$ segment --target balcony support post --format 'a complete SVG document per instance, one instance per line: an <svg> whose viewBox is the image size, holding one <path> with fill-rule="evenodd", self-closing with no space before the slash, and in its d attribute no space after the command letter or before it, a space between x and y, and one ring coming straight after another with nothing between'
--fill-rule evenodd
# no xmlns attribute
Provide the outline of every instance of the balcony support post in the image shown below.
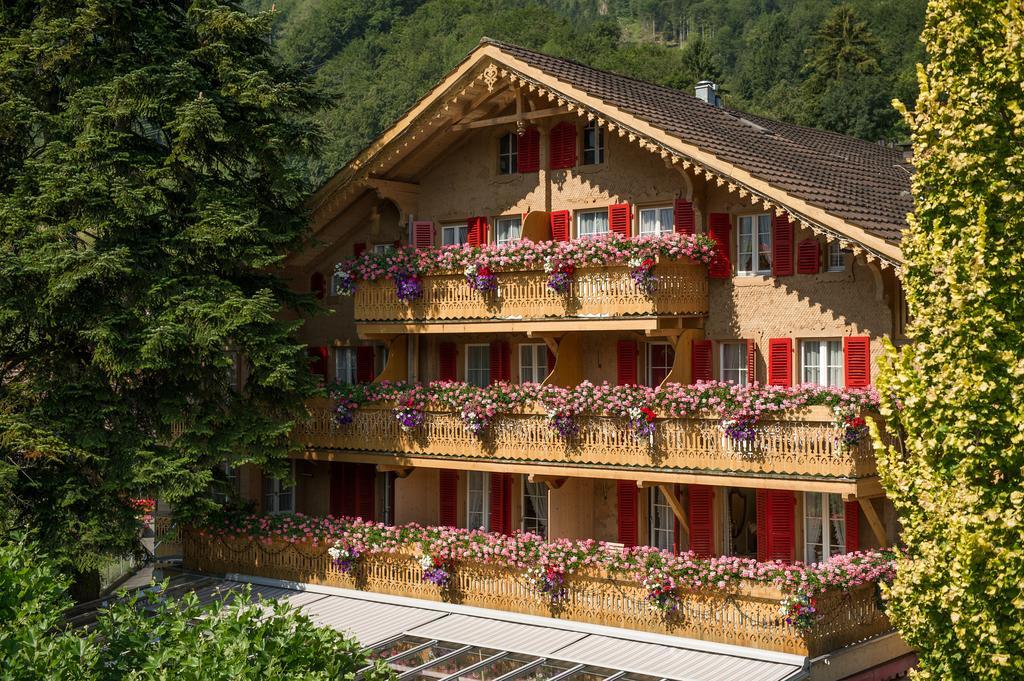
<svg viewBox="0 0 1024 681"><path fill-rule="evenodd" d="M385 473L394 472L398 478L407 478L415 469L415 467L397 465L377 464L376 468L377 472Z"/></svg>
<svg viewBox="0 0 1024 681"><path fill-rule="evenodd" d="M408 348L407 344L408 336L403 334L395 337L389 342L387 363L379 375L374 379L373 383L379 383L383 381L404 381L408 379Z"/></svg>
<svg viewBox="0 0 1024 681"><path fill-rule="evenodd" d="M671 508L678 522L688 535L690 532L687 515L682 503L676 495L672 493L672 486L662 483L657 485Z"/></svg>
<svg viewBox="0 0 1024 681"><path fill-rule="evenodd" d="M554 476L534 474L530 474L528 477L529 482L534 483L542 482L547 486L549 490L556 490L561 488L567 480L567 478L563 476Z"/></svg>
<svg viewBox="0 0 1024 681"><path fill-rule="evenodd" d="M682 329L678 335L667 339L674 346L674 359L672 368L664 380L663 385L669 383L689 384L693 382L692 367L692 353L693 341L704 340L704 329Z"/></svg>
<svg viewBox="0 0 1024 681"><path fill-rule="evenodd" d="M863 497L859 497L858 501L873 532L878 543L881 548L887 548L887 537L882 520L879 516L871 498Z"/></svg>

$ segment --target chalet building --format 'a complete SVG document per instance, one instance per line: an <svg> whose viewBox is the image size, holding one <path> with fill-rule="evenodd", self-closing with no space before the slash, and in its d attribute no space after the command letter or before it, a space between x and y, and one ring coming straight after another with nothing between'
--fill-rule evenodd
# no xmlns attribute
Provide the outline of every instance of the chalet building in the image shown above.
<svg viewBox="0 0 1024 681"><path fill-rule="evenodd" d="M844 136L773 121L723 107L711 83L698 84L696 96L486 39L464 61L312 197L310 246L287 261L287 273L295 288L314 291L333 313L307 321L301 333L324 384L383 381L533 382L572 388L582 382L654 386L715 380L781 386L807 383L847 390L871 387L884 339L903 340L906 320L900 284L900 237L910 210L910 168L900 151ZM892 546L899 533L893 510L880 485L869 440L847 444L830 408L816 405L767 419L750 444L725 436L718 418L659 418L656 437L647 443L630 435L626 418L592 417L570 445L549 427L547 415L520 410L498 415L483 438L465 429L458 413L428 410L416 433L401 430L390 405L362 405L348 425L337 424L333 400L321 399L310 404L311 420L301 428L302 451L294 459L294 486L245 468L237 472L241 493L265 512L357 516L391 524L443 525L694 551L698 554L816 562L841 553ZM658 260L656 292L639 292L625 263L594 263L576 269L569 294L553 293L543 269L498 272L498 291L485 295L468 287L462 271L423 275L421 296L408 303L397 298L392 280L359 281L354 295L341 295L334 266L368 251L505 243L579 240L610 232L626 237L672 233L709 236L718 246L710 265L686 258ZM813 668L815 678L888 678L907 667L907 649L885 637L853 658L831 649L804 652L837 656L827 670ZM709 640L761 647L754 642L709 636Z"/></svg>

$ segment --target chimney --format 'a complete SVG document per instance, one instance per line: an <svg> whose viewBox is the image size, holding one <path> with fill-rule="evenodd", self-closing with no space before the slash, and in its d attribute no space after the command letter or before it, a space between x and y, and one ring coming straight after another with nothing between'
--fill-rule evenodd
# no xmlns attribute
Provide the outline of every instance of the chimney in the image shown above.
<svg viewBox="0 0 1024 681"><path fill-rule="evenodd" d="M721 104L721 100L717 92L717 86L714 82L707 80L702 80L696 84L695 91L695 96L699 99L718 108Z"/></svg>

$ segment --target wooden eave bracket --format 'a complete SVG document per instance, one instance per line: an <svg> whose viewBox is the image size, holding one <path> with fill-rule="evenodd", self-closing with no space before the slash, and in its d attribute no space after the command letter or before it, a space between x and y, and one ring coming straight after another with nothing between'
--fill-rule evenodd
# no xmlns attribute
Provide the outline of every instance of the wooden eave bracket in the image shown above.
<svg viewBox="0 0 1024 681"><path fill-rule="evenodd" d="M407 478L415 469L414 467L397 465L383 464L378 464L376 468L377 472L387 473L391 472L395 473L397 478Z"/></svg>
<svg viewBox="0 0 1024 681"><path fill-rule="evenodd" d="M883 522L877 512L872 498L860 497L858 501L873 532L878 543L881 548L887 548L888 541Z"/></svg>
<svg viewBox="0 0 1024 681"><path fill-rule="evenodd" d="M671 508L676 519L688 534L689 532L688 516L681 502L673 492L671 484L639 480L635 483L639 489L652 488L656 488L660 490L663 496Z"/></svg>
<svg viewBox="0 0 1024 681"><path fill-rule="evenodd" d="M528 477L528 481L532 483L537 483L541 482L545 483L549 490L555 490L559 489L563 486L567 479L566 477L562 477L536 474L530 474Z"/></svg>

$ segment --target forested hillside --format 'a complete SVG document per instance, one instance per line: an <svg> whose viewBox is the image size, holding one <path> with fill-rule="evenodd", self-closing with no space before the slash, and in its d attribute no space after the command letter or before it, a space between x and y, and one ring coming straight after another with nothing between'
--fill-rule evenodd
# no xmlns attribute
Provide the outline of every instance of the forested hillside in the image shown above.
<svg viewBox="0 0 1024 681"><path fill-rule="evenodd" d="M914 64L925 59L918 37L922 28L925 0L851 0L842 4L828 0L249 0L250 10L276 9L275 44L287 61L307 66L330 95L331 104L319 115L329 139L324 156L309 172L316 183L326 178L396 118L475 46L482 35L489 36L635 77L686 90L703 78L714 79L723 88L725 105L763 115L876 140L902 139L906 134L890 102L894 97L912 105L916 94Z"/></svg>

